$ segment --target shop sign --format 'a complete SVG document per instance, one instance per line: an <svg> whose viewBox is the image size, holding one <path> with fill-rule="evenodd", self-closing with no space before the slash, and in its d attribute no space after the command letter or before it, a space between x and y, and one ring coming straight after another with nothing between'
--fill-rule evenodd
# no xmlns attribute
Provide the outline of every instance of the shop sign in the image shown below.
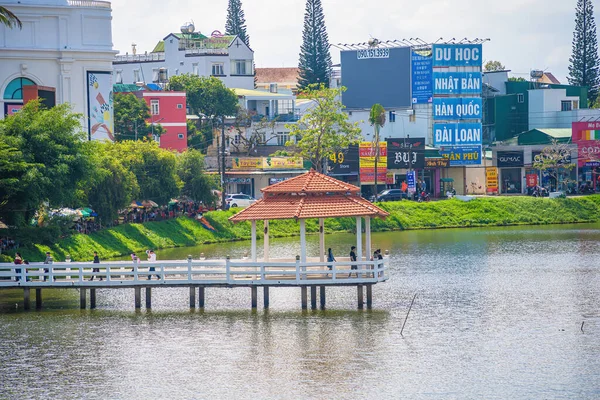
<svg viewBox="0 0 600 400"><path fill-rule="evenodd" d="M443 148L440 152L444 158L449 159L449 165L452 166L481 165L481 146L458 146L456 147L451 147Z"/></svg>
<svg viewBox="0 0 600 400"><path fill-rule="evenodd" d="M449 160L445 158L426 158L425 161L425 167L428 168L445 168L449 166Z"/></svg>
<svg viewBox="0 0 600 400"><path fill-rule="evenodd" d="M390 172L387 172L386 177L386 184L391 185L393 185L395 182L395 174Z"/></svg>
<svg viewBox="0 0 600 400"><path fill-rule="evenodd" d="M415 172L416 171L411 171L406 174L406 175L408 187L408 192L413 193L416 191Z"/></svg>
<svg viewBox="0 0 600 400"><path fill-rule="evenodd" d="M487 167L486 170L486 182L487 192L497 193L498 191L498 169L495 167Z"/></svg>
<svg viewBox="0 0 600 400"><path fill-rule="evenodd" d="M390 57L390 53L389 48L369 48L371 49L366 49L358 50L357 53L357 57L360 61L360 59L385 58L389 58Z"/></svg>
<svg viewBox="0 0 600 400"><path fill-rule="evenodd" d="M375 166L376 148L372 142L361 142L359 145L359 166L360 180L361 184L375 184ZM387 149L387 142L379 142L379 154L377 166L377 178L378 184L386 182L387 168L387 160L388 156Z"/></svg>
<svg viewBox="0 0 600 400"><path fill-rule="evenodd" d="M523 155L523 151L497 151L497 166L501 168L502 167L524 167Z"/></svg>
<svg viewBox="0 0 600 400"><path fill-rule="evenodd" d="M432 52L431 48L426 50L417 50L412 52L412 103L415 104L424 104L431 103L433 95L432 82Z"/></svg>
<svg viewBox="0 0 600 400"><path fill-rule="evenodd" d="M329 171L329 175L333 176L342 175L358 175L359 169L359 152L358 145L351 145L346 149L338 152L329 157L328 163Z"/></svg>
<svg viewBox="0 0 600 400"><path fill-rule="evenodd" d="M262 168L262 158L234 158L232 164L234 170L254 170Z"/></svg>
<svg viewBox="0 0 600 400"><path fill-rule="evenodd" d="M395 139L387 139L387 164L390 169L423 169L425 165L425 138L399 138Z"/></svg>
<svg viewBox="0 0 600 400"><path fill-rule="evenodd" d="M482 99L479 97L470 97L466 98L433 98L433 116L434 120L455 120L478 119L482 119Z"/></svg>
<svg viewBox="0 0 600 400"><path fill-rule="evenodd" d="M303 159L299 157L250 157L248 158L234 158L232 164L234 170L238 170L281 169L303 169Z"/></svg>
<svg viewBox="0 0 600 400"><path fill-rule="evenodd" d="M269 185L272 185L276 183L282 182L290 178L269 178Z"/></svg>
<svg viewBox="0 0 600 400"><path fill-rule="evenodd" d="M572 122L572 142L587 141L596 140L600 140L600 121L596 121L592 122Z"/></svg>
<svg viewBox="0 0 600 400"><path fill-rule="evenodd" d="M443 146L477 145L482 145L482 123L436 123L434 126L434 133L433 137L434 141L434 146L438 147Z"/></svg>
<svg viewBox="0 0 600 400"><path fill-rule="evenodd" d="M481 94L482 90L482 76L481 72L433 72L433 91L434 95L472 95Z"/></svg>
<svg viewBox="0 0 600 400"><path fill-rule="evenodd" d="M433 44L433 67L465 66L482 67L482 44Z"/></svg>
<svg viewBox="0 0 600 400"><path fill-rule="evenodd" d="M225 183L236 184L250 184L251 182L251 178L241 178L235 177L237 178L225 178Z"/></svg>
<svg viewBox="0 0 600 400"><path fill-rule="evenodd" d="M538 174L527 174L526 177L526 183L528 188L535 187L538 185Z"/></svg>
<svg viewBox="0 0 600 400"><path fill-rule="evenodd" d="M561 159L557 160L557 164L563 165L567 165L572 163L572 161L571 157L570 150L565 150L564 154L561 154ZM532 164L536 163L540 163L543 161L544 157L546 157L543 152L539 151L533 151L532 154Z"/></svg>
<svg viewBox="0 0 600 400"><path fill-rule="evenodd" d="M600 140L590 140L586 141L581 141L577 143L578 147L578 161L579 167L589 166L591 167L595 167L594 163L595 164L600 162Z"/></svg>

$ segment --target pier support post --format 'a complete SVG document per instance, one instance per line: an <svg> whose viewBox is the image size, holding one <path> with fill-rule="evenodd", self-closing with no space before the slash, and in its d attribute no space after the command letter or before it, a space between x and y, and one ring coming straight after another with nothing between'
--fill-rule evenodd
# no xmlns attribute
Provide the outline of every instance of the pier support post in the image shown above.
<svg viewBox="0 0 600 400"><path fill-rule="evenodd" d="M257 288L256 286L252 286L251 289L251 305L252 309L256 309L257 307Z"/></svg>
<svg viewBox="0 0 600 400"><path fill-rule="evenodd" d="M301 286L301 305L303 310L306 310L307 308L307 287L305 286Z"/></svg>
<svg viewBox="0 0 600 400"><path fill-rule="evenodd" d="M141 288L139 287L135 287L134 289L135 297L135 301L134 299L136 309L140 309L141 307Z"/></svg>
<svg viewBox="0 0 600 400"><path fill-rule="evenodd" d="M96 289L94 288L90 288L90 309L95 309L96 307Z"/></svg>
<svg viewBox="0 0 600 400"><path fill-rule="evenodd" d="M321 286L320 289L320 303L321 309L325 309L326 303L326 288L325 286Z"/></svg>
<svg viewBox="0 0 600 400"><path fill-rule="evenodd" d="M203 309L205 306L205 287L201 286L199 288L199 308Z"/></svg>
<svg viewBox="0 0 600 400"><path fill-rule="evenodd" d="M38 309L38 310L42 308L42 290L41 288L37 288L36 291L36 309Z"/></svg>
<svg viewBox="0 0 600 400"><path fill-rule="evenodd" d="M30 288L24 288L24 308L25 310L29 310L30 308Z"/></svg>
<svg viewBox="0 0 600 400"><path fill-rule="evenodd" d="M88 291L84 288L80 288L80 309L86 309L86 293Z"/></svg>
<svg viewBox="0 0 600 400"><path fill-rule="evenodd" d="M363 309L364 307L364 299L363 295L364 295L363 289L363 285L357 285L358 303L358 309Z"/></svg>
<svg viewBox="0 0 600 400"><path fill-rule="evenodd" d="M196 299L196 288L192 286L189 289L189 300L190 308L194 308L197 306L195 305Z"/></svg>
<svg viewBox="0 0 600 400"><path fill-rule="evenodd" d="M263 292L264 308L267 309L269 308L269 287L264 285Z"/></svg>
<svg viewBox="0 0 600 400"><path fill-rule="evenodd" d="M317 287L315 286L311 286L311 309L314 310L317 308Z"/></svg>
<svg viewBox="0 0 600 400"><path fill-rule="evenodd" d="M366 285L367 306L367 309L372 309L372 289L373 285L369 284L370 285Z"/></svg>
<svg viewBox="0 0 600 400"><path fill-rule="evenodd" d="M152 295L151 293L152 289L151 287L146 287L146 294L145 298L146 308L149 309L151 308L151 304L152 300L151 301Z"/></svg>

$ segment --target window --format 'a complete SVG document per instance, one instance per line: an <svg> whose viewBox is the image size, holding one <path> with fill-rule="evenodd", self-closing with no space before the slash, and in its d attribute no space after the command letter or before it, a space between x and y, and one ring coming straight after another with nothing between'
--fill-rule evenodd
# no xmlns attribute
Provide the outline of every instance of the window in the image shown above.
<svg viewBox="0 0 600 400"><path fill-rule="evenodd" d="M579 109L579 101L575 100L574 99L572 107L574 110Z"/></svg>
<svg viewBox="0 0 600 400"><path fill-rule="evenodd" d="M158 99L155 99L151 100L150 109L151 107L151 115L159 115L159 101Z"/></svg>
<svg viewBox="0 0 600 400"><path fill-rule="evenodd" d="M231 74L234 75L253 75L252 66L252 61L250 60L232 60L231 63Z"/></svg>
<svg viewBox="0 0 600 400"><path fill-rule="evenodd" d="M199 68L198 63L193 63L192 66L192 74L195 75L199 75Z"/></svg>
<svg viewBox="0 0 600 400"><path fill-rule="evenodd" d="M389 111L389 122L395 122L396 116L396 115L395 111Z"/></svg>
<svg viewBox="0 0 600 400"><path fill-rule="evenodd" d="M22 100L23 96L22 87L28 85L36 85L33 81L27 78L16 78L9 83L6 88L4 92L3 98L9 100Z"/></svg>
<svg viewBox="0 0 600 400"><path fill-rule="evenodd" d="M215 76L223 76L224 74L224 72L223 63L213 63L212 66L212 75Z"/></svg>
<svg viewBox="0 0 600 400"><path fill-rule="evenodd" d="M133 83L140 82L141 82L140 75L140 70L138 69L134 69L133 72Z"/></svg>
<svg viewBox="0 0 600 400"><path fill-rule="evenodd" d="M122 70L115 70L115 76L116 74L115 81L118 84L122 84L123 82L122 74Z"/></svg>
<svg viewBox="0 0 600 400"><path fill-rule="evenodd" d="M152 81L156 83L157 82L159 82L159 68L153 68L153 76Z"/></svg>
<svg viewBox="0 0 600 400"><path fill-rule="evenodd" d="M520 103L524 103L524 94L520 93L518 94L517 95L517 102Z"/></svg>
<svg viewBox="0 0 600 400"><path fill-rule="evenodd" d="M279 114L283 114L294 113L294 104L293 100L278 100L277 102L277 106Z"/></svg>
<svg viewBox="0 0 600 400"><path fill-rule="evenodd" d="M561 111L571 111L572 109L572 102L570 101L561 101Z"/></svg>
<svg viewBox="0 0 600 400"><path fill-rule="evenodd" d="M182 109L183 107L183 105L181 104L177 104L177 109Z"/></svg>
<svg viewBox="0 0 600 400"><path fill-rule="evenodd" d="M290 139L289 132L278 132L277 135L277 142L278 146L285 146L286 144L289 140Z"/></svg>
<svg viewBox="0 0 600 400"><path fill-rule="evenodd" d="M184 139L184 134L183 133L179 133L178 135L178 139Z"/></svg>

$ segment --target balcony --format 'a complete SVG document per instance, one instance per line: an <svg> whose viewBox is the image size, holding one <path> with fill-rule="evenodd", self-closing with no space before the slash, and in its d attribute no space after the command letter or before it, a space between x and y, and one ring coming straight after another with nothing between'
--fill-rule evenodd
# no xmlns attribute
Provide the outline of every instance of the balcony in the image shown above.
<svg viewBox="0 0 600 400"><path fill-rule="evenodd" d="M253 115L251 118L253 122L257 122L261 121L266 118L267 121L284 122L295 122L299 120L300 118L301 117L297 114L293 114L289 113L291 114L283 114L271 116L267 116L260 114Z"/></svg>
<svg viewBox="0 0 600 400"><path fill-rule="evenodd" d="M180 48L179 51L185 50L185 57L189 57L200 56L209 54L214 55L228 55L228 48Z"/></svg>
<svg viewBox="0 0 600 400"><path fill-rule="evenodd" d="M161 61L165 61L165 53L150 53L148 54L139 54L135 55L131 54L120 55L116 55L113 63L135 63L144 62Z"/></svg>

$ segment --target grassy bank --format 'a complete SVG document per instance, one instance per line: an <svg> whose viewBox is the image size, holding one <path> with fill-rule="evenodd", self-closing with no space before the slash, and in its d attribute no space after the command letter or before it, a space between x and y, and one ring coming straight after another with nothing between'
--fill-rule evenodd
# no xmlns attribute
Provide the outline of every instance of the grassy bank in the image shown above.
<svg viewBox="0 0 600 400"><path fill-rule="evenodd" d="M425 203L419 203L407 201L384 203L379 205L392 214L385 221L375 220L372 224L373 231L493 226L552 224L592 222L600 221L600 195L573 198L557 199L522 197L499 197L481 198L468 202L449 200ZM98 251L101 258L108 258L152 248L156 249L246 239L250 239L250 223L232 224L227 220L235 211L217 212L204 214L217 231L208 231L197 222L186 218L141 224L126 224L89 235L77 235L61 240L55 245L50 247L39 245L20 250L24 257L32 261L43 261L45 251L51 251L55 260L63 260L68 253L74 261L90 261L94 251ZM294 220L283 221L272 221L270 227L271 235L277 237L299 235L299 224ZM328 219L325 227L327 233L353 231L356 222L352 218ZM308 220L307 231L314 234L318 231L318 220Z"/></svg>

